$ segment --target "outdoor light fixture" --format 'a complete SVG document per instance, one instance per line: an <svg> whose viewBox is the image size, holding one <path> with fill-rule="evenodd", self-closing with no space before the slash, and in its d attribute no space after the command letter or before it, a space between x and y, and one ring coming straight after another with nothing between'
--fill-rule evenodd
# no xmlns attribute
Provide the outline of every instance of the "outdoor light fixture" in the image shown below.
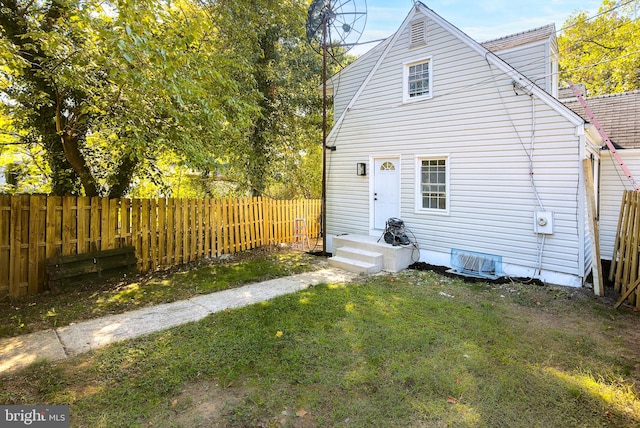
<svg viewBox="0 0 640 428"><path fill-rule="evenodd" d="M366 163L357 163L357 175L360 176L366 176Z"/></svg>

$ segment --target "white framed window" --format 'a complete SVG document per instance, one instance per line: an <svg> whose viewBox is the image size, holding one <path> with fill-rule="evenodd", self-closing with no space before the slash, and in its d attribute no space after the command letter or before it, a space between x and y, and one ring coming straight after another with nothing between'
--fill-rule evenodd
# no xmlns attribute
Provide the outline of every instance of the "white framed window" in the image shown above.
<svg viewBox="0 0 640 428"><path fill-rule="evenodd" d="M416 207L417 211L433 211L441 213L448 213L450 204L449 199L450 194L449 185L449 173L450 161L448 155L439 156L418 157L416 163L416 181L417 185L416 194Z"/></svg>
<svg viewBox="0 0 640 428"><path fill-rule="evenodd" d="M412 62L404 63L403 80L403 102L410 102L424 99L432 97L432 58L427 58Z"/></svg>

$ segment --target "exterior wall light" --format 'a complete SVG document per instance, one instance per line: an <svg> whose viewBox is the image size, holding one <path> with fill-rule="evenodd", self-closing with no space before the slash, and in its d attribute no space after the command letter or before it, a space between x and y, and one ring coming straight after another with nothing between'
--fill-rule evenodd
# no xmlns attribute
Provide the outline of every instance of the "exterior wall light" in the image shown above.
<svg viewBox="0 0 640 428"><path fill-rule="evenodd" d="M367 175L366 170L366 163L357 163L357 176L365 176Z"/></svg>

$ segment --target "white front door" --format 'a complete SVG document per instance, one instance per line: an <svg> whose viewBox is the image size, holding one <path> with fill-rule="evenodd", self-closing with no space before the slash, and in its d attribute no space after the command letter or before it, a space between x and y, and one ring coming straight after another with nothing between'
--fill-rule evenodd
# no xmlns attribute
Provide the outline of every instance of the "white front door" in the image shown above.
<svg viewBox="0 0 640 428"><path fill-rule="evenodd" d="M374 229L384 229L387 219L394 217L399 217L399 200L400 202L399 193L399 159L395 158L389 158L385 159L375 159L374 164L374 187L373 191L374 207Z"/></svg>

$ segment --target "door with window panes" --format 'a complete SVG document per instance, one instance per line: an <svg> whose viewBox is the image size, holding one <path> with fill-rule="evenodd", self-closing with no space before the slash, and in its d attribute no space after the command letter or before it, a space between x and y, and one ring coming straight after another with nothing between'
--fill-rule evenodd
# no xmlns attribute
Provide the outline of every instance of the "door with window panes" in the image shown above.
<svg viewBox="0 0 640 428"><path fill-rule="evenodd" d="M383 159L376 159L374 162L374 205L374 229L384 229L387 219L394 217L399 217L400 213L399 206L400 197L399 196L399 159L395 158L387 158Z"/></svg>

